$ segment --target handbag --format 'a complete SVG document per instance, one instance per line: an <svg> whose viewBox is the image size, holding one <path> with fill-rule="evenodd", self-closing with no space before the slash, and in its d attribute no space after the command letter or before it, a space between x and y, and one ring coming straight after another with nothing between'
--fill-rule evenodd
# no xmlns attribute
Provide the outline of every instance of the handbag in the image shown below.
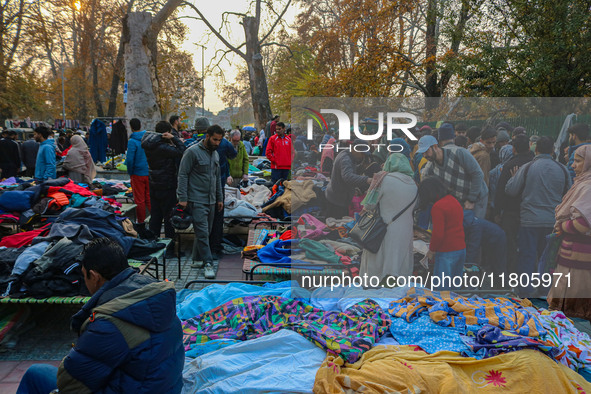
<svg viewBox="0 0 591 394"><path fill-rule="evenodd" d="M388 225L392 223L396 220L414 204L418 196L418 192L411 202L403 209L387 224L382 220L379 209L379 204L377 204L375 210L365 210L361 212L358 219L349 233L350 237L355 241L363 248L373 253L377 253L380 248L386 233Z"/></svg>

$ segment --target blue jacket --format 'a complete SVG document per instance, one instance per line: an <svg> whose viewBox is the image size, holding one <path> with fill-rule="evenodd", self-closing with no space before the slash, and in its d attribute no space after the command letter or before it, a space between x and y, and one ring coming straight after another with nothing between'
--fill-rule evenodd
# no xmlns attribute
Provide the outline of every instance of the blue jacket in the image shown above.
<svg viewBox="0 0 591 394"><path fill-rule="evenodd" d="M127 167L127 171L129 175L144 176L149 176L149 168L147 158L144 150L141 146L141 141L145 133L145 130L140 132L133 132L129 140L127 150L125 163Z"/></svg>
<svg viewBox="0 0 591 394"><path fill-rule="evenodd" d="M40 144L37 156L35 168L35 172L34 177L36 181L44 181L50 179L54 179L57 177L56 170L56 153L55 148L54 139L48 139Z"/></svg>
<svg viewBox="0 0 591 394"><path fill-rule="evenodd" d="M232 145L227 139L223 138L216 151L218 152L219 157L220 173L222 185L226 185L226 179L230 176L228 159L233 159L237 156L237 152Z"/></svg>
<svg viewBox="0 0 591 394"><path fill-rule="evenodd" d="M591 144L591 142L585 142L578 145L572 146L569 147L568 156L569 154L569 160L567 164L567 168L569 172L571 180L574 180L575 176L576 175L572 166L574 162L574 154L577 149L582 146L589 144Z"/></svg>
<svg viewBox="0 0 591 394"><path fill-rule="evenodd" d="M180 393L182 388L182 373L184 361L184 352L181 324L175 313L175 303L176 293L172 282L158 282L148 277L138 274L131 268L127 268L102 286L72 319L71 324L73 330L79 333L79 340L62 362L58 370L57 383L60 392L92 393Z"/></svg>

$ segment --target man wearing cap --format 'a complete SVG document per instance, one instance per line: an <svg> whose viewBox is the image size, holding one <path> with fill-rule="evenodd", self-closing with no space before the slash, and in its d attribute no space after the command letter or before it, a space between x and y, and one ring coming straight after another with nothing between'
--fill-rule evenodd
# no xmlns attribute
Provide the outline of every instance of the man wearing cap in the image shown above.
<svg viewBox="0 0 591 394"><path fill-rule="evenodd" d="M371 154L368 152L359 152L352 148L366 143L362 140L358 139L353 142L351 151L343 150L336 156L332 169L330 181L325 191L325 196L329 204L327 208L327 217L341 218L349 215L349 205L351 204L356 188L361 189L361 191L367 190L373 178L358 173L357 168L358 164L364 161L365 156Z"/></svg>
<svg viewBox="0 0 591 394"><path fill-rule="evenodd" d="M473 210L476 217L483 218L486 212L486 208L488 200L488 189L484 181L484 175L478 163L470 153L466 149L451 145L440 148L436 139L432 136L423 136L419 141L417 153L423 153L423 156L429 161L423 170L424 175L435 175L441 178L444 183L454 197L463 204L464 208Z"/></svg>

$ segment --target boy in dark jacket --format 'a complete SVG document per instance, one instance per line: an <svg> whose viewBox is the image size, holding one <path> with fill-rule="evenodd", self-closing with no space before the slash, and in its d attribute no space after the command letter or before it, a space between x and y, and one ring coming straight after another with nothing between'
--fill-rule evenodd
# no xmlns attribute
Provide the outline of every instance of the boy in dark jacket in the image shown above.
<svg viewBox="0 0 591 394"><path fill-rule="evenodd" d="M134 118L129 121L132 133L128 143L126 158L127 171L130 176L131 184L133 193L134 201L137 206L137 217L138 223L143 225L146 215L146 208L151 211L149 180L149 168L147 158L144 150L141 146L141 142L146 132L141 130L141 123L139 119Z"/></svg>
<svg viewBox="0 0 591 394"><path fill-rule="evenodd" d="M107 238L97 238L87 244L81 262L85 283L92 297L72 319L71 326L79 335L77 343L63 360L59 368L47 365L34 365L25 373L19 387L19 392L49 392L55 388L64 393L180 393L182 388L182 372L184 361L181 324L175 313L176 293L172 282L159 282L137 273L127 265L127 259L121 246Z"/></svg>
<svg viewBox="0 0 591 394"><path fill-rule="evenodd" d="M149 185L151 209L151 216L148 230L157 235L161 233L162 222L164 219L165 237L173 240L169 245L169 251L174 251L174 238L175 232L170 222L171 212L177 201L176 194L178 171L178 164L186 148L179 138L172 135L172 126L167 121L161 121L156 124L156 132L146 132L142 139L141 146L145 152L149 167Z"/></svg>

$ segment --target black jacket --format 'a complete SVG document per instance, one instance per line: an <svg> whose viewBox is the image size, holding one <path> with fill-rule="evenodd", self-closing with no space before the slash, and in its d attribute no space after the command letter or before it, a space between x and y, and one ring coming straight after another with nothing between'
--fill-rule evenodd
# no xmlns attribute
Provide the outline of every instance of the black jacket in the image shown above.
<svg viewBox="0 0 591 394"><path fill-rule="evenodd" d="M521 196L510 196L504 191L507 183L511 177L510 170L516 166L520 167L529 162L534 158L534 153L530 151L526 153L518 154L505 163L498 181L495 198L495 210L498 215L503 211L514 213L518 215L520 210Z"/></svg>
<svg viewBox="0 0 591 394"><path fill-rule="evenodd" d="M142 140L141 145L145 152L148 161L150 189L166 190L171 189L176 190L177 186L178 168L178 164L186 148L179 138L175 137L169 141L163 139L160 133L152 132L146 132Z"/></svg>
<svg viewBox="0 0 591 394"><path fill-rule="evenodd" d="M18 169L21 163L20 154L19 144L15 141L9 138L2 138L0 141L0 166L3 170L12 169Z"/></svg>
<svg viewBox="0 0 591 394"><path fill-rule="evenodd" d="M33 139L29 139L21 144L20 149L21 147L21 157L24 164L28 169L34 169L36 165L36 159L39 148L39 143Z"/></svg>

